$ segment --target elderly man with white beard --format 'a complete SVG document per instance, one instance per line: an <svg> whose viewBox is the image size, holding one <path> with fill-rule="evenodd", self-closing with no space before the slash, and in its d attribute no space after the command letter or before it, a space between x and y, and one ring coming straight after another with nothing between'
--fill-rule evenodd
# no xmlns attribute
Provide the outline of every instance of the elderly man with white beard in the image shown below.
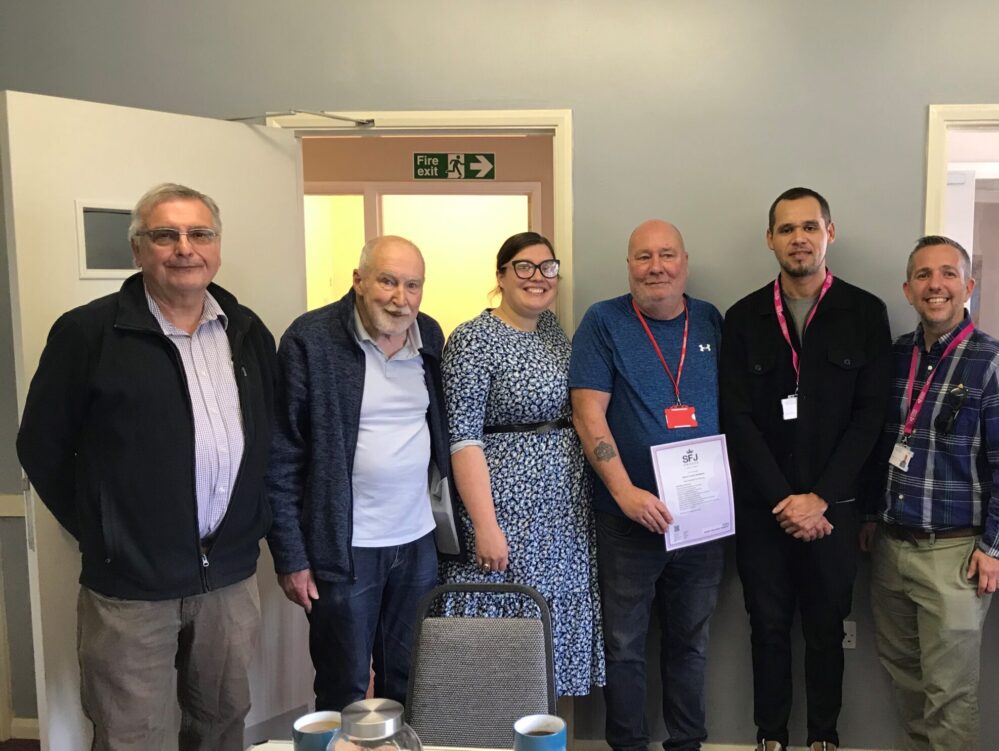
<svg viewBox="0 0 999 751"><path fill-rule="evenodd" d="M268 538L280 584L289 599L304 608L310 623L310 651L315 669L316 709L337 710L364 697L369 684L369 666L375 670L375 695L405 702L417 604L437 583L437 553L459 553L449 481L449 438L439 368L444 338L438 322L418 312L423 293L425 264L419 249L406 239L387 235L365 243L350 291L340 301L300 316L283 336L279 348L276 430L268 478L274 521Z"/></svg>

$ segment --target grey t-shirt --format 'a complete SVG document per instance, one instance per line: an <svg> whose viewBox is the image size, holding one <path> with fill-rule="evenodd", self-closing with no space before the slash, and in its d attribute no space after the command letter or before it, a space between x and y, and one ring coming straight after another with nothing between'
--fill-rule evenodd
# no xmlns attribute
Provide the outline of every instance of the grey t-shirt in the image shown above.
<svg viewBox="0 0 999 751"><path fill-rule="evenodd" d="M802 340L804 327L808 316L817 301L818 295L810 298L797 299L788 297L786 298L787 308L790 313L793 320L798 337L800 343Z"/></svg>

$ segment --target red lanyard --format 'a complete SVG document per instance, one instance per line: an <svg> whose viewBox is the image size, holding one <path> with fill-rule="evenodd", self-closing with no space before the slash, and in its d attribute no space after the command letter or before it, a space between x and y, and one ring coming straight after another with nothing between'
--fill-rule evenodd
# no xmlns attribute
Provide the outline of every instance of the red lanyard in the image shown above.
<svg viewBox="0 0 999 751"><path fill-rule="evenodd" d="M796 385L800 379L799 355L792 345L787 322L785 317L780 285L778 276L774 283L774 305L779 325L784 338L791 350L793 367L796 375ZM805 324L802 328L802 336L814 317L822 300L827 293L833 282L833 275L827 270L818 298L807 318Z"/></svg>
<svg viewBox="0 0 999 751"><path fill-rule="evenodd" d="M913 405L912 398L916 371L919 359L919 347L918 343L913 346L905 395L905 405L911 405L903 427L904 441L913 433L915 424L923 405L933 378L940 369L941 364L963 341L969 337L974 328L973 323L969 323L963 330L954 337L944 350L938 362L937 367L928 374L924 383Z"/></svg>
<svg viewBox="0 0 999 751"><path fill-rule="evenodd" d="M689 316L686 299L683 300L684 315L685 319L681 351L676 377L674 377L644 317L633 298L632 306L660 360L666 373L673 385L676 397L677 406L683 405L680 396L679 383L681 378L686 354L689 329Z"/></svg>

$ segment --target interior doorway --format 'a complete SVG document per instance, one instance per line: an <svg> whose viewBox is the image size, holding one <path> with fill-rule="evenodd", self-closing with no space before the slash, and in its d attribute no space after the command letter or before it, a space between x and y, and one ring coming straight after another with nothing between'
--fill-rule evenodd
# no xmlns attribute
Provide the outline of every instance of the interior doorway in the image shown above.
<svg viewBox="0 0 999 751"><path fill-rule="evenodd" d="M960 242L972 257L972 273L978 284L969 303L970 314L976 325L992 335L999 335L999 255L999 105L935 105L930 107L927 179L926 234L943 234Z"/></svg>
<svg viewBox="0 0 999 751"><path fill-rule="evenodd" d="M306 209L310 308L339 298L346 291L362 242L379 234L402 234L422 248L427 261L427 294L421 309L438 319L446 332L491 304L488 293L495 285L495 254L504 239L515 232L532 229L552 240L563 266L556 313L568 334L574 330L572 296L571 159L571 112L555 111L389 112L345 113L347 117L374 122L372 126L345 125L308 114L269 117L268 125L294 129L301 138ZM416 173L416 154L489 153L495 163L489 179L421 179ZM329 253L312 251L325 245L335 249ZM359 228L363 217L363 237Z"/></svg>
<svg viewBox="0 0 999 751"><path fill-rule="evenodd" d="M495 253L504 239L518 232L533 230L550 237L553 230L552 136L548 135L414 136L372 134L360 137L328 135L302 138L306 226L307 285L310 309L339 299L349 287L362 242L383 234L401 235L414 242L422 251L426 262L427 285L421 310L439 321L446 335L493 303L488 292L495 287ZM448 154L455 158L472 154L487 155L486 169L489 179L460 179L473 171L445 170ZM433 171L417 166L422 159L439 163ZM436 179L420 179L421 172L432 172Z"/></svg>

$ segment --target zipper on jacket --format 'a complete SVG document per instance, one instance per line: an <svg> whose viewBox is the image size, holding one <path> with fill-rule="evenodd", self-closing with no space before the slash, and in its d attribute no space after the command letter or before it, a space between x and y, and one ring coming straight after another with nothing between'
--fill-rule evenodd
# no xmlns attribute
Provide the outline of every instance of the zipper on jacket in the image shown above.
<svg viewBox="0 0 999 751"><path fill-rule="evenodd" d="M158 329L144 328L128 325L115 324L116 328L135 331L152 335L164 343L173 360L179 374L184 391L185 401L191 429L191 485L194 510L194 533L195 547L200 556L199 567L200 576L204 593L210 591L207 572L208 561L205 552L202 548L198 519L197 480L195 423L190 393L190 388L180 353L168 336Z"/></svg>
<svg viewBox="0 0 999 751"><path fill-rule="evenodd" d="M131 325L115 323L113 327L154 335L164 342L170 352L179 373L183 387L191 428L191 486L193 491L195 530L195 545L200 557L199 568L203 591L207 593L211 590L208 573L210 564L207 555L210 549L204 549L201 540L198 519L196 446L195 423L190 393L190 388L180 353L168 336L159 329L145 328ZM237 376L237 390L239 397L239 405L244 436L244 449L230 495L230 502L223 517L215 531L213 545L218 541L219 535L230 512L231 500L236 495L246 457L245 447L248 436L244 406L245 388ZM236 336L229 340L230 352L234 369L238 358L242 351L243 339L249 328L244 331L236 331ZM244 378L249 378L245 365L239 364L239 370Z"/></svg>
<svg viewBox="0 0 999 751"><path fill-rule="evenodd" d="M208 573L209 563L206 552L201 552L201 577L203 586L205 591L210 591L210 588L208 580Z"/></svg>
<svg viewBox="0 0 999 751"><path fill-rule="evenodd" d="M237 495L243 475L247 452L246 447L250 445L250 437L247 422L247 416L248 408L244 410L244 399L246 388L237 376L236 381L244 442L244 448L231 490L226 510L212 536L212 548L218 542L226 522L230 518L231 502ZM202 568L207 592L210 588L207 584L207 572L208 562L206 554L211 548L207 551L203 551L202 558ZM245 366L241 364L238 371L247 379L249 378ZM232 362L235 370L236 362L235 357Z"/></svg>

